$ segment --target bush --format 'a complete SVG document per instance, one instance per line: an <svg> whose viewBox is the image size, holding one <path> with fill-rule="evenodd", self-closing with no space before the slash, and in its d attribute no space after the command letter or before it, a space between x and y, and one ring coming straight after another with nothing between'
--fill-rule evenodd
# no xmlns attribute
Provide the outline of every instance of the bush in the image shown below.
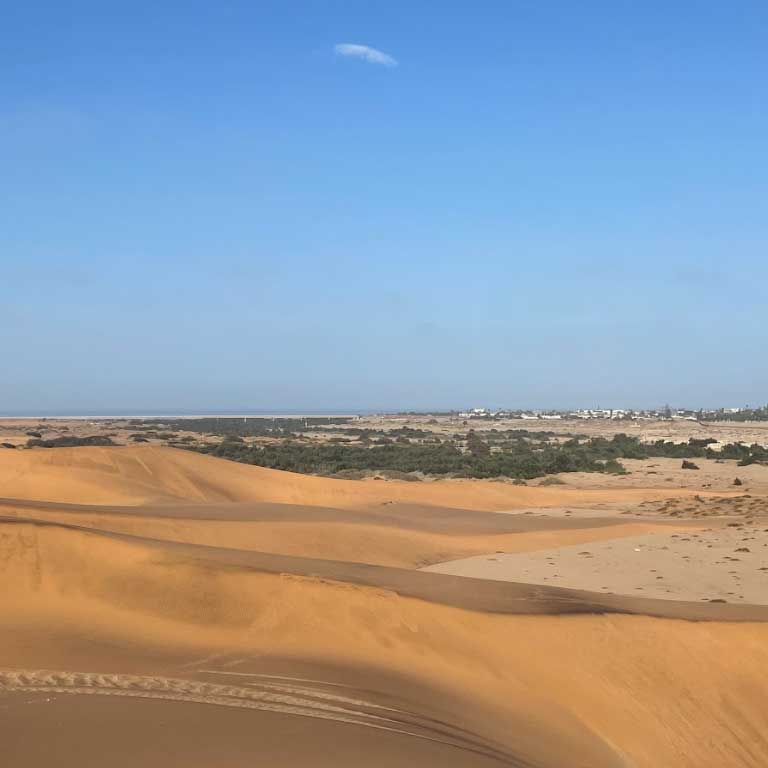
<svg viewBox="0 0 768 768"><path fill-rule="evenodd" d="M625 467L618 460L614 459L610 459L605 462L604 468L604 472L610 474L621 475L625 475L629 474Z"/></svg>
<svg viewBox="0 0 768 768"><path fill-rule="evenodd" d="M27 448L39 447L46 448L69 447L100 446L112 446L116 444L109 437L102 435L85 437L65 436L45 440L31 439L27 441Z"/></svg>

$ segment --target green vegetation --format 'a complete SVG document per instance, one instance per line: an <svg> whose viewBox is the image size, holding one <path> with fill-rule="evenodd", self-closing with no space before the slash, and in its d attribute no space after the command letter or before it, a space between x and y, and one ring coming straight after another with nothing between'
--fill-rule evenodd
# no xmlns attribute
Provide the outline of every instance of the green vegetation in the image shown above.
<svg viewBox="0 0 768 768"><path fill-rule="evenodd" d="M69 447L96 446L110 446L115 444L109 436L100 435L84 437L64 436L45 440L39 439L31 439L27 441L27 448L40 447L46 448Z"/></svg>
<svg viewBox="0 0 768 768"><path fill-rule="evenodd" d="M722 409L717 411L708 412L698 417L702 420L713 421L733 421L737 422L758 421L768 421L768 405L765 406L756 408L745 408L736 412L728 412Z"/></svg>
<svg viewBox="0 0 768 768"><path fill-rule="evenodd" d="M238 437L231 437L219 444L190 448L207 454L255 465L303 473L330 475L369 471L420 473L427 475L480 478L505 477L519 479L529 479L557 473L582 472L627 473L620 459L646 459L655 457L688 458L736 458L740 465L768 461L768 450L759 446L727 445L719 452L710 449L711 440L692 440L682 444L661 441L645 444L622 433L611 438L571 439L561 443L533 432L534 438L499 433L504 439L495 440L487 433L480 434L470 431L463 440L415 443L401 436L397 441L387 440L385 444L335 443L310 443L290 440L264 445L249 444Z"/></svg>
<svg viewBox="0 0 768 768"><path fill-rule="evenodd" d="M714 439L691 439L684 443L665 441L642 443L636 438L620 433L610 438L560 434L543 430L507 429L461 430L452 434L399 425L389 429L372 429L352 425L348 417L283 418L213 418L132 420L128 439L135 444L161 439L165 444L250 464L302 473L362 477L373 472L410 479L426 476L445 476L475 478L509 478L520 482L558 473L593 472L617 475L628 474L621 460L663 457L687 461L695 459L735 460L739 466L768 462L768 450L759 445L730 444L713 451ZM61 436L49 439L29 437L27 448L114 445L110 433L86 437ZM220 438L222 442L213 442L210 437Z"/></svg>
<svg viewBox="0 0 768 768"><path fill-rule="evenodd" d="M542 486L548 486L565 485L564 481L555 475L554 475L543 478L539 485Z"/></svg>
<svg viewBox="0 0 768 768"><path fill-rule="evenodd" d="M321 417L287 418L251 417L244 418L222 417L207 417L209 418L167 419L133 419L128 422L135 431L144 431L147 436L164 437L163 432L194 432L220 436L256 437L263 436L279 437L333 425L345 425L352 421L352 417ZM160 431L159 435L146 434Z"/></svg>
<svg viewBox="0 0 768 768"><path fill-rule="evenodd" d="M516 449L491 453L487 445L481 449L482 441L475 443L470 451L464 452L454 445L446 444L413 445L396 443L371 447L335 444L307 444L292 442L262 446L226 441L218 445L201 447L198 451L255 465L304 473L335 474L351 470L393 470L406 473L419 472L430 475L446 475L482 478L498 477L531 478L562 472L587 471L596 472L605 471L605 461L581 446L569 449L554 445L542 449L521 443Z"/></svg>

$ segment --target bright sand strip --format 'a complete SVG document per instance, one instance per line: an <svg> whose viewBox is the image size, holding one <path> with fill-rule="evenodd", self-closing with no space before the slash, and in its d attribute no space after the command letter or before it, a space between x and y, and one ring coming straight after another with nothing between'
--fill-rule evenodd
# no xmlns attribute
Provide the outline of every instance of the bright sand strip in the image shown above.
<svg viewBox="0 0 768 768"><path fill-rule="evenodd" d="M603 593L689 601L723 600L737 603L768 604L768 520L731 527L704 528L697 531L666 531L593 542L586 545L570 545L530 552L485 554L429 566L422 570L485 579L550 585Z"/></svg>

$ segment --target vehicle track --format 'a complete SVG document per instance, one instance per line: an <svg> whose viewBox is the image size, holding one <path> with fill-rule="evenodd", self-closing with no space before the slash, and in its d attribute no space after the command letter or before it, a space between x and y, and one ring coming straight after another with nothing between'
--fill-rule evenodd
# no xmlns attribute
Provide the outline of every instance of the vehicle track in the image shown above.
<svg viewBox="0 0 768 768"><path fill-rule="evenodd" d="M228 685L191 679L114 673L0 669L0 692L33 692L65 694L115 696L156 699L258 710L326 720L381 730L435 742L495 759L514 768L535 768L533 763L507 753L502 749L476 735L447 723L403 709L382 705L360 698L329 691L323 687L331 684L312 681L315 685L300 685L290 678L254 675L245 685Z"/></svg>

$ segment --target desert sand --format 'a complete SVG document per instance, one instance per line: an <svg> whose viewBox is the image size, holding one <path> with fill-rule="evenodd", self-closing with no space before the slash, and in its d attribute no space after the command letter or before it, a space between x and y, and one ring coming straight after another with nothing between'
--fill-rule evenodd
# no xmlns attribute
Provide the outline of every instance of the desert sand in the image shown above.
<svg viewBox="0 0 768 768"><path fill-rule="evenodd" d="M11 451L0 453L0 563L4 588L0 605L0 741L9 766L210 766L297 765L605 767L768 766L768 609L764 577L765 479L755 467L747 491L732 488L732 467L717 465L708 476L666 482L663 474L619 479L601 488L568 476L565 485L537 487L480 481L399 482L338 480L283 474L159 446ZM735 582L731 569L739 574L739 590L723 599L718 591ZM671 592L656 587L652 567L668 581ZM477 561L481 570L461 576L461 565ZM728 555L739 544L751 552Z"/></svg>

